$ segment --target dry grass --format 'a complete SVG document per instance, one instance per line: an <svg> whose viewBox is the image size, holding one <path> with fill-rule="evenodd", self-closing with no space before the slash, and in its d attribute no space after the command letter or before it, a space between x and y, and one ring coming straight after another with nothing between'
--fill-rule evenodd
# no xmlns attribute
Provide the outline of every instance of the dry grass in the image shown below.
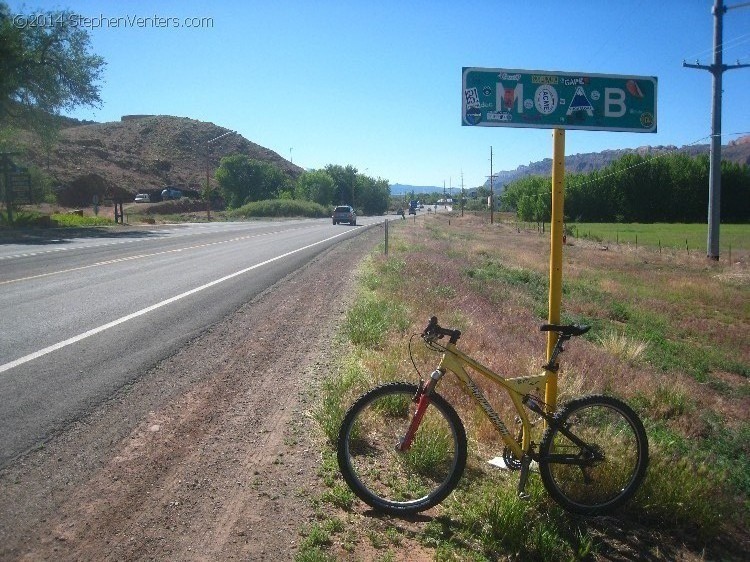
<svg viewBox="0 0 750 562"><path fill-rule="evenodd" d="M599 337L597 341L605 351L629 363L637 362L644 354L648 347L648 342L643 340L637 340L612 330Z"/></svg>

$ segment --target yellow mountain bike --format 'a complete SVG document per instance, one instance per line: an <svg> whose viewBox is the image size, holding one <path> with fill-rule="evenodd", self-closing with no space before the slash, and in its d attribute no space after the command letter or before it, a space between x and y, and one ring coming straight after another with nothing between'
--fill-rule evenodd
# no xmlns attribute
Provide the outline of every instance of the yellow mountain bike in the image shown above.
<svg viewBox="0 0 750 562"><path fill-rule="evenodd" d="M456 348L462 332L441 327L433 316L420 336L428 346L442 353L441 361L429 378L418 385L403 382L387 383L374 388L357 399L347 412L340 428L337 445L338 465L347 484L360 499L377 510L395 515L408 515L433 507L445 499L458 484L467 460L467 438L462 422L455 410L435 389L448 370L455 374L466 392L476 401L500 434L506 446L502 456L508 468L520 470L518 491L523 497L531 462L536 461L543 484L552 498L568 511L584 515L605 514L621 506L633 496L644 479L648 462L648 441L642 422L627 404L611 396L591 395L573 399L551 414L542 400L550 374L558 371L557 359L565 342L588 331L590 326L564 325L542 325L540 330L557 332L559 338L543 374L513 378L501 377ZM466 371L466 365L505 389L520 419L520 430L514 437ZM538 446L532 440L532 426L527 409L545 420L545 429ZM447 345L438 341L448 337Z"/></svg>

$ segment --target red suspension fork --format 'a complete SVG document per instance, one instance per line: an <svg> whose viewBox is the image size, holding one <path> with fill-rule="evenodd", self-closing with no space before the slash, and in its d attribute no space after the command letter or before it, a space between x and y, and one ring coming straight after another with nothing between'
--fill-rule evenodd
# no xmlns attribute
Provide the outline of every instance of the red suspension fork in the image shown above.
<svg viewBox="0 0 750 562"><path fill-rule="evenodd" d="M414 398L417 405L415 412L405 435L396 446L396 450L403 452L407 452L410 448L431 400L430 397L437 383L445 373L444 369L438 368L432 374L429 381L424 386L420 382L420 390Z"/></svg>
<svg viewBox="0 0 750 562"><path fill-rule="evenodd" d="M415 435L428 406L430 401L429 395L425 392L422 392L419 397L415 413L405 435L396 447L397 450L403 452L407 452L411 446Z"/></svg>

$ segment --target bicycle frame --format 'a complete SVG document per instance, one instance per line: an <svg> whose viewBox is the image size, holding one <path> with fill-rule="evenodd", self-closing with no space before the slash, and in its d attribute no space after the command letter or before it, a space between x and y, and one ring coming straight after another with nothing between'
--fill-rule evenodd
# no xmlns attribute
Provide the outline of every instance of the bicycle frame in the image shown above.
<svg viewBox="0 0 750 562"><path fill-rule="evenodd" d="M530 451L531 443L531 423L523 406L523 397L530 394L544 395L549 379L555 374L545 370L543 374L513 378L505 378L470 357L458 349L455 343L440 345L444 352L437 368L431 375L435 383L448 371L453 372L457 377L468 394L479 405L498 431L505 443L517 459L521 459L525 453ZM497 413L491 406L483 392L471 378L465 368L465 364L503 388L509 396L522 423L522 443L519 445Z"/></svg>

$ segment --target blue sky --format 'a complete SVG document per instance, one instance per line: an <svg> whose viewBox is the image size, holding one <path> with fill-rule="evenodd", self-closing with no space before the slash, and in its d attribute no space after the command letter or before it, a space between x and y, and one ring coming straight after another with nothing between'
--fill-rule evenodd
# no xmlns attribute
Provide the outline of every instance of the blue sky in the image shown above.
<svg viewBox="0 0 750 562"><path fill-rule="evenodd" d="M710 133L711 77L708 71L683 68L682 61L712 63L713 0L602 0L548 1L298 0L201 2L189 0L155 2L53 1L8 2L13 10L33 14L45 9L68 8L91 19L120 18L120 23L90 29L93 50L106 59L101 109L82 108L70 115L102 122L116 121L126 114L167 114L208 121L233 130L305 168L319 168L329 164L354 165L361 172L396 183L453 187L482 185L490 171L490 146L494 152L494 170L506 170L552 156L551 130L461 126L462 67L508 68L658 77L658 134L568 130L566 134L566 154L648 145L682 145L707 141ZM750 132L750 72L749 68L724 72L723 144ZM750 6L728 11L724 19L725 64L750 63ZM184 25L186 18L210 18L210 23L198 28L174 27L172 17ZM744 0L724 0L727 6L742 4Z"/></svg>

